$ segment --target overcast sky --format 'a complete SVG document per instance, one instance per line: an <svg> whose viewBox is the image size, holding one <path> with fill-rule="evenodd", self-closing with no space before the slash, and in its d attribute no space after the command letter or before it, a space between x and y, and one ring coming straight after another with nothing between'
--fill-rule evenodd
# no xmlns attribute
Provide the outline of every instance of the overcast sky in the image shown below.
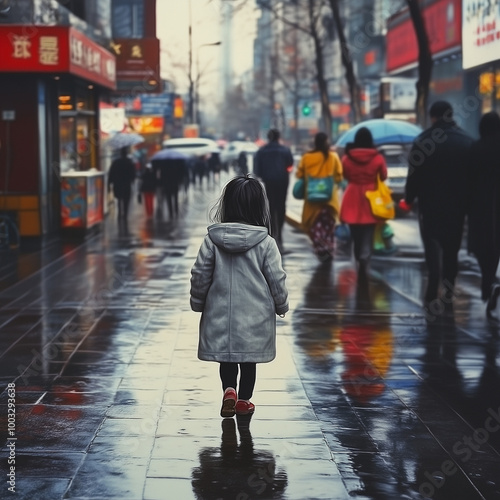
<svg viewBox="0 0 500 500"><path fill-rule="evenodd" d="M222 40L220 0L157 0L157 36L160 40L162 53L161 60L161 77L174 80L177 92L185 92L188 84L187 73L189 53L188 37L189 17L189 1L192 6L193 71L193 78L196 70L196 60L199 56L200 68L205 70L203 78L203 87L207 88L207 84L218 85L218 78L220 73L222 50L220 46L199 48L201 45L217 42ZM234 16L232 40L233 56L233 69L235 74L240 74L251 67L253 60L253 42L256 24L255 0L233 0L235 5L246 4Z"/></svg>

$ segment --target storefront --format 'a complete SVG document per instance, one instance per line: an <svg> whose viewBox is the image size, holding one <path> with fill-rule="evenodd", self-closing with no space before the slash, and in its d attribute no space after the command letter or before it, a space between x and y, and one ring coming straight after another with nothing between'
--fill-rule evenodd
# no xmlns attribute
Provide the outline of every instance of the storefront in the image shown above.
<svg viewBox="0 0 500 500"><path fill-rule="evenodd" d="M430 85L429 102L443 99L449 101L457 112L457 119L462 125L467 121L459 112L467 95L462 66L462 48L461 33L462 9L461 0L429 0L422 2L424 19L434 63ZM406 77L415 81L418 77L418 46L413 23L407 10L394 16L389 20L387 38L387 73L392 77Z"/></svg>
<svg viewBox="0 0 500 500"><path fill-rule="evenodd" d="M0 131L0 212L12 218L22 237L39 236L55 232L62 227L61 205L63 177L69 172L84 172L87 177L95 175L102 178L99 154L99 101L116 87L115 58L111 53L72 27L59 26L4 25L0 29L0 50L2 57L0 64L0 108L1 112ZM94 206L95 200L88 200L90 206ZM103 210L93 210L99 214Z"/></svg>
<svg viewBox="0 0 500 500"><path fill-rule="evenodd" d="M478 1L463 0L462 42L463 60L463 67L466 73L467 89L471 104L476 103L473 115L476 130L481 115L490 111L496 111L500 114L500 3L496 2L496 5L478 5Z"/></svg>

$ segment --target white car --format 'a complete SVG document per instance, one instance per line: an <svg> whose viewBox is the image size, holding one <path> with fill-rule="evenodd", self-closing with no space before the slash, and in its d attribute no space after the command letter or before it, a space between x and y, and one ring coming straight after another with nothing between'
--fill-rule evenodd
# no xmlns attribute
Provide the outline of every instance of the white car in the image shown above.
<svg viewBox="0 0 500 500"><path fill-rule="evenodd" d="M405 191L406 181L408 173L408 155L412 145L382 145L377 148L384 157L387 165L388 175L386 183L392 191L392 195L395 201L398 201L404 197Z"/></svg>
<svg viewBox="0 0 500 500"><path fill-rule="evenodd" d="M210 139L202 138L175 138L164 141L162 145L164 149L175 149L187 155L204 155L219 151L219 149L216 142Z"/></svg>
<svg viewBox="0 0 500 500"><path fill-rule="evenodd" d="M242 151L246 153L250 164L253 157L259 148L255 143L247 141L232 141L225 146L220 153L220 157L222 165L233 166L237 164L238 157Z"/></svg>

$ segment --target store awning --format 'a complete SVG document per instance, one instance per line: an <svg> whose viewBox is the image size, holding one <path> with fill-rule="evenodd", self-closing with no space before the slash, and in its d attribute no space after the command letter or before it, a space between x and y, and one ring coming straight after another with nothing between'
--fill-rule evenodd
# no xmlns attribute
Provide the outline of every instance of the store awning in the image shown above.
<svg viewBox="0 0 500 500"><path fill-rule="evenodd" d="M0 32L0 72L53 73L68 73L113 90L116 89L116 63L114 55L92 40L74 28L61 26L11 25L0 25Z"/></svg>

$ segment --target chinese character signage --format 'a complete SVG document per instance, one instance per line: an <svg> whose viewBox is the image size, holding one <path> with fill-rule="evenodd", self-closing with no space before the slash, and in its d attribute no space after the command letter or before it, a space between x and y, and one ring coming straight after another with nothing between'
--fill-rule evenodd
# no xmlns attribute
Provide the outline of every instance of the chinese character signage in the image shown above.
<svg viewBox="0 0 500 500"><path fill-rule="evenodd" d="M136 82L137 86L141 87L141 92L157 92L161 90L160 85L160 41L156 38L145 38L143 39L115 39L110 44L110 50L116 57L116 62L117 78L119 82Z"/></svg>
<svg viewBox="0 0 500 500"><path fill-rule="evenodd" d="M70 73L112 89L116 88L116 78L115 59L112 54L73 28L57 26L11 25L0 25L0 52L2 56L1 72L39 72Z"/></svg>
<svg viewBox="0 0 500 500"><path fill-rule="evenodd" d="M463 9L462 36L463 68L467 69L496 60L500 59L500 1L470 0L463 0Z"/></svg>

